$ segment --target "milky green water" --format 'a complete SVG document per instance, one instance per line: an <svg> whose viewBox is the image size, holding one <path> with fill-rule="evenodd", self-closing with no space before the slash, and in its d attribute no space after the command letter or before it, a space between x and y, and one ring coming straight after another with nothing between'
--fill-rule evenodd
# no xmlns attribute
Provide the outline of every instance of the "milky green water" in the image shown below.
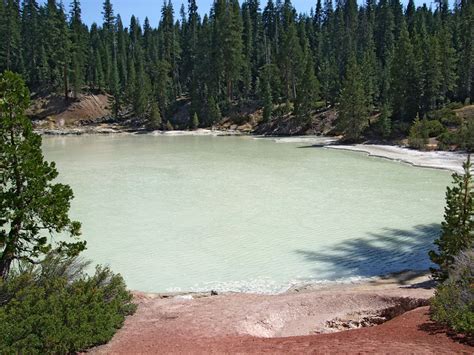
<svg viewBox="0 0 474 355"><path fill-rule="evenodd" d="M47 159L56 161L60 172L60 179L73 187L76 197L73 203L72 216L83 223L83 236L88 240L88 250L84 255L95 263L107 264L124 276L129 287L143 291L224 290L259 292L279 292L296 283L335 280L347 281L407 269L426 269L430 265L426 254L438 232L438 224L442 219L445 188L451 179L448 172L414 167L357 153L316 148L305 148L303 143L276 143L272 140L235 137L170 137L144 135L140 136L115 136L53 137L44 139L44 151Z"/></svg>

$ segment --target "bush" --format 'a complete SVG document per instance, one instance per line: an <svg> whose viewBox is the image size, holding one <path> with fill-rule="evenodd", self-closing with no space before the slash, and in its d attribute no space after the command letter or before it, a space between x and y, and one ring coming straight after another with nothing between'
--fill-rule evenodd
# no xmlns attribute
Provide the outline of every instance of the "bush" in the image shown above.
<svg viewBox="0 0 474 355"><path fill-rule="evenodd" d="M136 306L131 303L132 296L126 289L123 279L120 275L115 275L107 268L97 267L94 276L86 276L83 269L88 265L75 259L63 259L57 256L49 256L40 266L31 267L20 273L14 273L5 281L0 283L0 349L0 353L55 353L64 354L78 351L107 342L123 324L125 316L134 312Z"/></svg>
<svg viewBox="0 0 474 355"><path fill-rule="evenodd" d="M474 118L468 118L470 119L466 119L464 124L461 129L460 129L458 134L459 136L459 144L460 148L465 150L469 152L474 152Z"/></svg>
<svg viewBox="0 0 474 355"><path fill-rule="evenodd" d="M458 130L453 132L447 131L440 135L437 139L445 146L456 145L461 149L465 150L469 152L474 152L474 119L466 119L465 121Z"/></svg>
<svg viewBox="0 0 474 355"><path fill-rule="evenodd" d="M428 117L430 120L434 120L438 121L443 124L452 126L453 125L457 126L461 124L463 119L459 117L453 109L449 107L445 107L445 108L428 113Z"/></svg>
<svg viewBox="0 0 474 355"><path fill-rule="evenodd" d="M460 102L453 102L449 103L446 107L452 110L460 109L463 108L463 104Z"/></svg>
<svg viewBox="0 0 474 355"><path fill-rule="evenodd" d="M411 127L408 140L409 144L412 148L419 149L425 149L429 138L436 137L440 136L446 132L446 128L437 120L429 120L425 119L421 120L417 118Z"/></svg>
<svg viewBox="0 0 474 355"><path fill-rule="evenodd" d="M417 117L415 121L411 127L408 139L409 146L415 149L425 149L428 142L429 135L423 122Z"/></svg>
<svg viewBox="0 0 474 355"><path fill-rule="evenodd" d="M439 142L446 146L457 145L459 144L459 137L457 133L457 132L446 131L438 137Z"/></svg>
<svg viewBox="0 0 474 355"><path fill-rule="evenodd" d="M432 319L445 325L457 332L465 334L470 337L474 337L474 249L462 253L457 257L454 265L450 272L449 279L438 287L431 304L431 313Z"/></svg>

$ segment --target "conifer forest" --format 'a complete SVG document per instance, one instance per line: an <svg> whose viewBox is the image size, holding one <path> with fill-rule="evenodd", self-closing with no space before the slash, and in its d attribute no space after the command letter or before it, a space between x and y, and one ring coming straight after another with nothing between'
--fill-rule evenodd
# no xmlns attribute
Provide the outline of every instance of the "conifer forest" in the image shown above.
<svg viewBox="0 0 474 355"><path fill-rule="evenodd" d="M194 0L188 0L187 6L175 9L170 1L162 3L161 12L149 14L160 18L158 28L151 27L149 19L122 19L109 0L104 1L102 8L103 22L87 26L82 20L80 0L75 0L66 8L61 1L49 0L42 6L35 0L1 0L0 8L0 71L9 70L22 74L32 92L37 94L54 92L71 101L86 92L108 93L114 118L132 116L162 123L170 121L182 102L188 103L190 126L211 126L223 116L250 105L263 109L263 121L288 113L294 120L307 121L318 110L334 107L339 109L339 125L349 138L358 139L368 124L368 116L379 115L377 133L385 138L397 129L407 132L416 119L454 103L469 104L474 98L474 0L459 0L449 4L447 0L438 0L431 5L416 6L413 0L404 5L398 0L367 0L363 5L354 0L317 0L311 13L297 13L290 0L261 2L257 0L217 0L203 17Z"/></svg>

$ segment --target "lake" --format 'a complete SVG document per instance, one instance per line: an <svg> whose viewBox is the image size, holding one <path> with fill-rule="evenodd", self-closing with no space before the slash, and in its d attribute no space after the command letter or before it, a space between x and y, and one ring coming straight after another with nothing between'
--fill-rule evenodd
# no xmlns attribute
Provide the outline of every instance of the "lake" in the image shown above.
<svg viewBox="0 0 474 355"><path fill-rule="evenodd" d="M445 188L450 182L450 172L419 168L358 153L310 147L310 143L241 137L118 135L112 136L44 137L43 148L47 159L56 161L62 182L70 184L75 194L71 215L83 223L83 236L89 244L84 257L97 263L110 265L113 270L122 273L130 289L153 292L203 290L234 291L272 293L284 291L291 285L308 282L351 281L406 269L427 269L430 265L427 253L438 233L443 214Z"/></svg>

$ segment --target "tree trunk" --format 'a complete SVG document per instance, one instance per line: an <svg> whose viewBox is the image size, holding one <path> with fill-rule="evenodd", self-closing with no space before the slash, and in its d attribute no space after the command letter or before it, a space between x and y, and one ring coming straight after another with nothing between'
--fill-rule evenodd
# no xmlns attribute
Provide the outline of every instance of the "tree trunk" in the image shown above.
<svg viewBox="0 0 474 355"><path fill-rule="evenodd" d="M0 278L4 280L6 280L7 277L9 273L13 259L13 258L6 256L6 252L5 252L0 259Z"/></svg>
<svg viewBox="0 0 474 355"><path fill-rule="evenodd" d="M69 87L68 83L67 68L67 64L64 64L63 71L64 91L65 89L65 100L68 101L69 99Z"/></svg>

